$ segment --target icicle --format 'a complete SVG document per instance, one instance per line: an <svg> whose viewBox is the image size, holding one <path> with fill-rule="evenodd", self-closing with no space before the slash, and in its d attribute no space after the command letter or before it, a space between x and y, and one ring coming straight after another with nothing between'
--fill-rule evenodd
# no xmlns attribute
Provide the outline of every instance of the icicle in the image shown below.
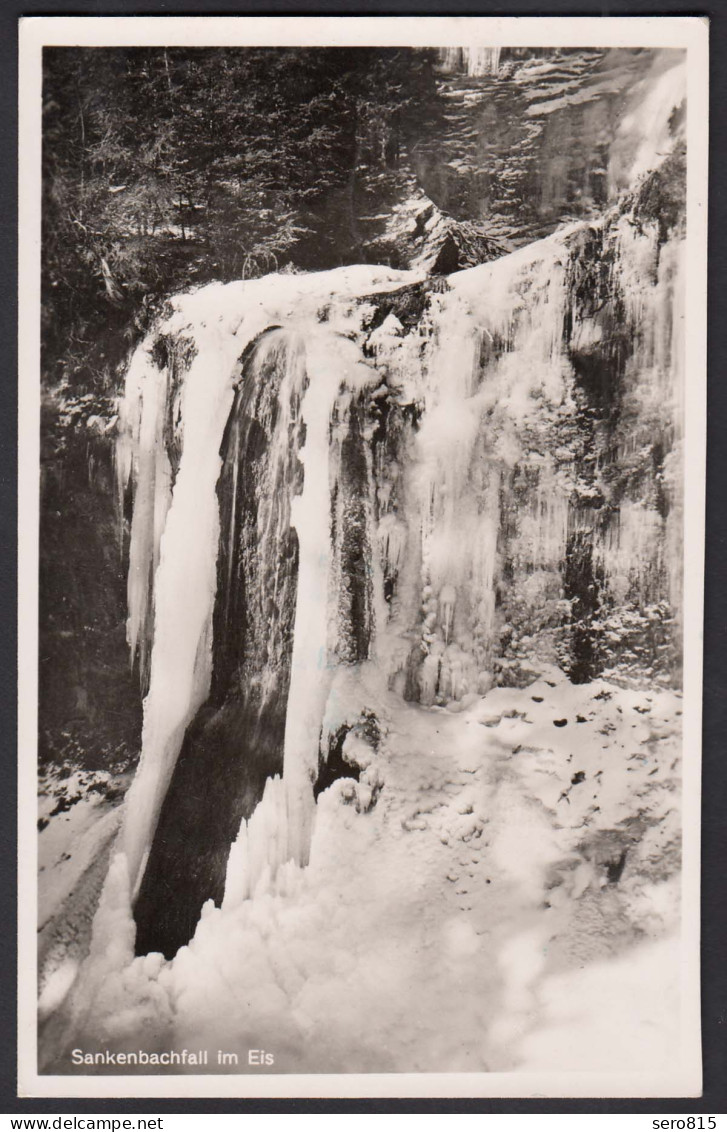
<svg viewBox="0 0 727 1132"><path fill-rule="evenodd" d="M125 395L120 404L116 459L119 524L123 524L124 498L130 482L134 488L134 501L130 543L127 587L128 603L127 637L132 665L138 659L142 686L146 686L151 648L151 610L153 577L158 563L159 545L169 503L171 486L171 471L163 439L168 377L167 372L154 365L151 356L151 341L146 341L134 354L127 373Z"/></svg>
<svg viewBox="0 0 727 1132"><path fill-rule="evenodd" d="M663 483L670 505L666 521L666 537L665 556L667 564L670 606L680 624L683 612L683 547L684 507L683 428L685 417L685 377L686 355L685 330L685 293L686 287L685 250L683 241L673 241L662 252L659 275L660 303L657 308L660 315L664 341L668 343L668 362L664 366L664 372L668 374L670 396L667 405L671 407L671 416L674 423L673 448L664 456ZM666 295L663 290L669 283L672 289Z"/></svg>
<svg viewBox="0 0 727 1132"><path fill-rule="evenodd" d="M618 601L625 601L633 586L637 586L644 602L657 599L660 595L654 592L655 579L662 568L662 555L664 524L658 513L641 502L635 503L626 500L621 503L616 519L609 527L605 536L597 545L597 554L610 589Z"/></svg>
<svg viewBox="0 0 727 1132"><path fill-rule="evenodd" d="M501 51L501 47L491 47L478 46L474 47L447 47L438 49L439 67L446 74L452 74L463 71L469 76L477 77L498 74Z"/></svg>
<svg viewBox="0 0 727 1132"><path fill-rule="evenodd" d="M624 377L630 410L635 422L617 458L649 460L657 442L661 441L665 452L659 478L663 498L659 507L656 500L624 498L603 536L596 541L595 551L615 600L624 601L628 593L637 593L641 604L667 600L677 617L681 602L681 549L682 510L681 423L683 419L684 364L683 317L684 285L684 242L677 236L661 244L656 224L637 226L624 216L615 227L619 287L632 333L632 351Z"/></svg>
<svg viewBox="0 0 727 1132"><path fill-rule="evenodd" d="M488 47L478 46L463 49L466 62L467 74L473 76L493 75L498 73L501 51L501 47Z"/></svg>
<svg viewBox="0 0 727 1132"><path fill-rule="evenodd" d="M287 849L288 837L285 788L279 776L267 780L262 800L248 821L243 821L236 841L232 845L228 862L223 909L227 910L252 897L266 879L272 879L289 858Z"/></svg>
<svg viewBox="0 0 727 1132"><path fill-rule="evenodd" d="M299 864L307 863L314 806L313 783L317 774L321 728L332 672L329 656L329 575L332 563L330 521L331 484L337 470L329 465L329 435L332 411L340 387L354 392L379 380L376 371L364 364L354 344L321 331L311 334L306 343L307 388L301 404L301 415L306 427L305 445L299 456L304 466L303 492L292 501L291 524L298 534L299 550L298 591L295 616L291 678L286 719L283 778L286 792L289 856Z"/></svg>

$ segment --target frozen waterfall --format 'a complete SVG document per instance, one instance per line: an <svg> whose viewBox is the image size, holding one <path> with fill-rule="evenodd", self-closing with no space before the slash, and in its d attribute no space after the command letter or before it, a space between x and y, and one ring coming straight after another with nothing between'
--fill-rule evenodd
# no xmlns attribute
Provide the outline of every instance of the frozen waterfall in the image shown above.
<svg viewBox="0 0 727 1132"><path fill-rule="evenodd" d="M680 438L674 428L683 381L681 233L640 214L639 196L595 224L579 224L494 262L461 272L435 290L423 277L381 268L356 268L207 287L175 300L173 314L142 343L129 366L118 454L121 493L133 489L129 581L129 643L147 683L141 763L129 795L120 847L127 860L139 931L136 949L173 952L191 936L203 902L244 899L286 862L306 863L316 808L314 787L337 736L361 723L375 687L423 705L454 705L497 684L516 684L536 675L539 663L559 663L576 682L592 678L616 659L634 675L667 680L678 644L679 574L676 555L681 507ZM160 877L174 894L176 874L183 910L158 910Z"/></svg>

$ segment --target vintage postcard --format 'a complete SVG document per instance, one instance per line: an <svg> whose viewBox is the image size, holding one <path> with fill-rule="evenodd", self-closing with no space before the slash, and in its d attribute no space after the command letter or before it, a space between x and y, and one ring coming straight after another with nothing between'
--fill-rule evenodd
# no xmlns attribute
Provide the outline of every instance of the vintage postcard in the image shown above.
<svg viewBox="0 0 727 1132"><path fill-rule="evenodd" d="M699 912L701 642L704 495L708 24L699 18L71 18L21 20L20 942L19 1093L29 1097L316 1096L667 1097L700 1095Z"/></svg>

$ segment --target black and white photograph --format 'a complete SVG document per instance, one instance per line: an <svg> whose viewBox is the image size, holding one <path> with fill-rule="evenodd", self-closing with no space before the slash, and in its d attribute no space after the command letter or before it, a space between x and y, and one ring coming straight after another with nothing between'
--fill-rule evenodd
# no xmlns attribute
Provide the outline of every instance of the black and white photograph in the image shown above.
<svg viewBox="0 0 727 1132"><path fill-rule="evenodd" d="M20 1084L25 1096L698 1096L701 1090L698 965L700 729L705 413L707 22L697 18L569 19L243 17L162 19L24 19L21 37L21 304L21 521Z"/></svg>

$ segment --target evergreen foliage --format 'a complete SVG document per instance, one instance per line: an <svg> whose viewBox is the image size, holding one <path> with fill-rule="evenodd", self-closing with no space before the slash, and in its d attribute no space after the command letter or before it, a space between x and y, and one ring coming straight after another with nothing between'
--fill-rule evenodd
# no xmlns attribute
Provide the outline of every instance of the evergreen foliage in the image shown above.
<svg viewBox="0 0 727 1132"><path fill-rule="evenodd" d="M196 284L256 276L273 270L325 268L362 258L359 218L370 203L379 208L405 175L397 159L439 105L431 52L363 49L236 49L58 48L45 51L44 116L43 340L46 378L86 388L109 387L115 366L164 296Z"/></svg>

